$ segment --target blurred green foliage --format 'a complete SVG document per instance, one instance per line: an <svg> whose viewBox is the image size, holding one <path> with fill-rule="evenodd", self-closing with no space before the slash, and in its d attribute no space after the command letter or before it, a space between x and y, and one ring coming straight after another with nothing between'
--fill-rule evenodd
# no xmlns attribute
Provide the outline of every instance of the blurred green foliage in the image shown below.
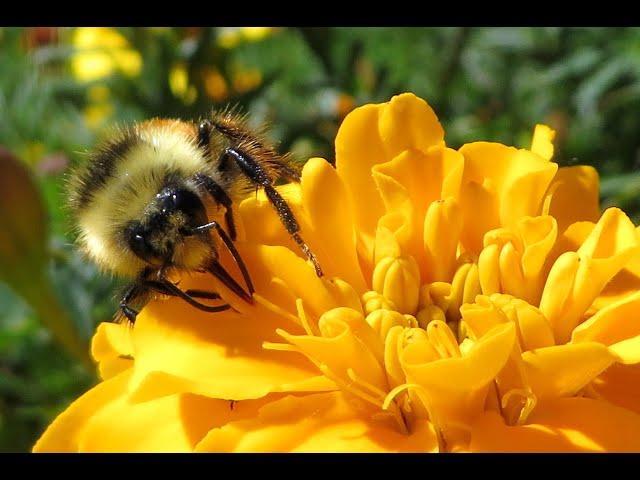
<svg viewBox="0 0 640 480"><path fill-rule="evenodd" d="M591 164L601 172L602 204L624 207L636 221L640 218L640 114L640 28L180 28L45 28L0 28L0 122L1 174L8 172L7 156L18 158L36 189L18 188L22 196L8 206L0 202L1 229L21 219L36 222L41 208L48 220L33 226L35 247L42 258L19 273L6 257L0 269L0 451L27 451L53 417L97 380L93 368L84 366L45 326L69 321L86 352L96 324L109 319L115 308L115 280L100 274L76 253L64 210L63 185L65 167L82 160L84 154L112 124L163 115L191 120L230 103L240 105L255 123L269 122L272 137L301 161L313 155L333 160L333 138L342 119L357 104L386 101L394 94L410 90L429 101L445 127L447 143L455 148L472 140L491 140L528 147L535 123L546 123L557 130L555 160L563 165ZM48 297L24 290L22 280L34 273L38 271L42 289L51 290ZM43 247L34 236L43 235Z"/></svg>

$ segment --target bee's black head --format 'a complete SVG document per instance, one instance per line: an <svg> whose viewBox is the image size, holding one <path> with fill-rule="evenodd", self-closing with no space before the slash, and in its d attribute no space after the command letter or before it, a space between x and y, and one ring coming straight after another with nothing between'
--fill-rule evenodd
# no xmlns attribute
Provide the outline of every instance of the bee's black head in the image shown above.
<svg viewBox="0 0 640 480"><path fill-rule="evenodd" d="M199 196L186 186L182 185L168 185L159 192L140 220L130 222L126 228L124 233L127 244L134 254L149 264L160 267L173 265L182 266L184 254L184 243L188 237L197 236L201 242L208 243L208 236L204 233L197 233L194 229L208 222L205 208Z"/></svg>

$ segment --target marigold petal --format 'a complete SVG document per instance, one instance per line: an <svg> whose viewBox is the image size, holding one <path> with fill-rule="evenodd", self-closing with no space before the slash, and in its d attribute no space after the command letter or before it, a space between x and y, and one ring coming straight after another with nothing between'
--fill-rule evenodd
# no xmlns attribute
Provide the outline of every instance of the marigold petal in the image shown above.
<svg viewBox="0 0 640 480"><path fill-rule="evenodd" d="M583 452L640 452L640 416L628 410L600 401L584 398L561 398L548 401L538 406L531 416L527 425L519 426L507 426L498 414L490 411L478 419L473 427L470 449L476 452Z"/></svg>
<svg viewBox="0 0 640 480"><path fill-rule="evenodd" d="M98 366L100 376L104 381L133 366L133 345L131 336L132 330L129 324L121 323L102 322L98 327L91 344L91 353Z"/></svg>
<svg viewBox="0 0 640 480"><path fill-rule="evenodd" d="M327 161L319 158L312 158L305 165L302 175L301 185L303 206L308 216L311 226L309 233L305 232L305 239L321 264L325 275L330 276L339 276L351 284L360 295L367 289L360 267L356 249L356 234L354 228L353 216L351 210L347 207L348 203L347 191L336 171Z"/></svg>
<svg viewBox="0 0 640 480"><path fill-rule="evenodd" d="M186 391L212 397L240 400L261 397L270 392L284 390L290 387L296 389L298 383L304 390L305 381L319 374L314 366L301 356L293 356L285 352L265 350L261 347L264 341L274 341L279 338L274 331L279 327L296 328L282 317L275 317L279 322L266 315L243 315L232 312L208 314L176 301L151 302L138 316L133 333L133 340L135 348L135 375L132 381L132 387L140 398ZM165 373L165 382L146 381L147 375ZM164 385L165 391L161 392L151 389L150 385ZM202 284L192 287L185 280L185 286L202 289Z"/></svg>
<svg viewBox="0 0 640 480"><path fill-rule="evenodd" d="M591 385L599 397L614 404L640 414L640 364L630 365L614 364L591 383Z"/></svg>
<svg viewBox="0 0 640 480"><path fill-rule="evenodd" d="M210 430L228 423L254 417L262 406L280 395L270 396L261 399L233 402L190 394L175 394L144 402L133 402L126 396L122 396L93 415L88 421L79 443L79 451L88 452L191 452Z"/></svg>
<svg viewBox="0 0 640 480"><path fill-rule="evenodd" d="M388 158L392 158L405 150L416 149L426 153L433 146L444 144L444 131L431 107L422 99L411 93L404 93L393 97L380 112L379 131Z"/></svg>
<svg viewBox="0 0 640 480"><path fill-rule="evenodd" d="M376 165L372 168L372 172L391 178L405 189L407 196L420 215L424 215L429 205L433 202L450 196L454 198L458 195L464 167L464 158L458 151L448 148L432 148L425 153L414 148L404 151L389 161L381 164Z"/></svg>
<svg viewBox="0 0 640 480"><path fill-rule="evenodd" d="M412 203L404 186L393 178L376 171L374 167L373 176L384 202L387 214L380 218L378 226L383 226L389 229L393 234L402 251L419 257L423 255L421 244L422 218Z"/></svg>
<svg viewBox="0 0 640 480"><path fill-rule="evenodd" d="M600 216L599 179L597 170L591 166L580 165L559 168L548 191L552 192L548 214L557 219L559 231L562 231L570 225L579 221L589 221L596 222ZM575 199L580 199L578 203Z"/></svg>
<svg viewBox="0 0 640 480"><path fill-rule="evenodd" d="M354 213L359 243L358 247L362 255L366 259L372 259L375 230L379 219L384 213L384 205L371 175L371 168L378 163L382 163L387 160L385 150L378 132L378 124L380 112L384 105L367 105L355 109L347 115L340 127L335 140L336 158L336 168L347 189L350 201L348 208L352 208Z"/></svg>
<svg viewBox="0 0 640 480"><path fill-rule="evenodd" d="M465 168L461 191L461 205L464 211L465 227L463 234L463 242L466 248L477 255L481 251L482 238L486 232L500 226L512 226L523 216L537 216L541 210L544 195L557 169L557 164L547 161L527 150L520 150L500 144L487 142L476 142L462 146L460 152L465 156Z"/></svg>
<svg viewBox="0 0 640 480"><path fill-rule="evenodd" d="M533 305L537 305L541 298L545 277L547 273L545 266L557 238L558 233L557 222L553 217L545 215L537 217L526 217L517 223L517 229L523 239L524 249L521 258L521 263L526 293L523 297Z"/></svg>
<svg viewBox="0 0 640 480"><path fill-rule="evenodd" d="M533 391L539 398L568 396L575 394L616 361L617 357L604 345L594 342L583 342L585 343L552 346L524 352L522 356L528 381Z"/></svg>
<svg viewBox="0 0 640 480"><path fill-rule="evenodd" d="M33 452L37 453L46 452L73 452L78 451L81 437L89 420L97 413L126 394L128 384L132 374L133 370L129 369L118 374L100 383L77 399L51 423L33 447Z"/></svg>
<svg viewBox="0 0 640 480"><path fill-rule="evenodd" d="M383 345L376 331L371 328L360 312L347 308L342 307L333 309L323 314L318 323L323 336L293 335L281 330L277 332L290 343L298 347L301 352L316 363L325 365L336 375L341 378L348 378L347 370L351 369L368 383L382 390L386 390L386 377L379 362L382 357Z"/></svg>
<svg viewBox="0 0 640 480"><path fill-rule="evenodd" d="M425 256L423 277L427 282L442 281L452 281L456 266L459 239L463 227L462 220L462 212L457 201L452 196L443 200L431 202L424 218L423 236Z"/></svg>
<svg viewBox="0 0 640 480"><path fill-rule="evenodd" d="M480 339L466 356L425 362L419 344L411 344L406 347L401 357L402 366L407 378L407 383L420 384L429 396L427 408L438 416L437 421L446 429L449 424L466 424L482 411L489 383L493 380L506 363L513 348L515 337L515 329L512 323L496 325Z"/></svg>
<svg viewBox="0 0 640 480"><path fill-rule="evenodd" d="M542 124L538 124L535 128L532 141L531 150L532 152L549 161L553 156L554 150L553 141L555 137L555 131L546 125Z"/></svg>
<svg viewBox="0 0 640 480"><path fill-rule="evenodd" d="M425 421L418 423L409 435L397 432L386 423L367 419L351 406L341 393L307 395L300 397L290 396L264 406L255 418L230 423L220 428L211 430L197 447L197 451L214 452L405 452L409 451L432 452L438 450L435 434L430 424Z"/></svg>
<svg viewBox="0 0 640 480"><path fill-rule="evenodd" d="M388 103L377 105L367 105L356 109L349 113L343 122L336 137L336 167L338 173L345 183L356 219L360 254L369 263L373 257L373 249L376 227L379 219L385 212L383 203L373 179L371 170L373 166L388 161L405 150L418 150L424 153L434 146L443 146L444 133L433 111L425 101L409 93L392 97Z"/></svg>
<svg viewBox="0 0 640 480"><path fill-rule="evenodd" d="M582 316L612 278L623 269L629 260L638 253L640 243L635 231L635 227L624 212L616 208L609 208L603 215L576 253L568 252L560 256L552 268L543 292L540 307L553 326L557 343L564 343L569 340L572 330L582 321Z"/></svg>
<svg viewBox="0 0 640 480"><path fill-rule="evenodd" d="M297 253L299 248L291 237L282 223L275 209L266 196L263 190L258 190L255 195L250 195L241 202L238 208L237 228L239 240L248 240L255 244L272 245L278 245L286 247ZM307 217L302 205L302 198L301 183L290 183L276 188L293 212L301 228L301 234L304 238L309 229ZM261 221L254 221L257 217Z"/></svg>
<svg viewBox="0 0 640 480"><path fill-rule="evenodd" d="M606 306L586 321L576 327L573 331L571 339L572 343L578 342L591 341L598 342L606 345L610 345L629 338L640 335L640 291L626 296L616 302Z"/></svg>

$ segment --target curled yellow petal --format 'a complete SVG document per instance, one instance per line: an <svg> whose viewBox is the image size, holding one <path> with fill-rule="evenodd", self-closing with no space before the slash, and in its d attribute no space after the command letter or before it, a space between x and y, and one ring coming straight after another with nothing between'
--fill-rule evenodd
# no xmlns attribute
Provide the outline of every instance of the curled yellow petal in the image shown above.
<svg viewBox="0 0 640 480"><path fill-rule="evenodd" d="M374 331L366 322L363 316L357 311L345 308L338 308L328 311L320 318L319 326L322 333L322 337L293 335L279 329L279 334L317 364L323 364L336 375L343 378L348 378L347 370L352 369L361 376L369 383L381 389L386 389L386 379L378 359L382 350L382 342Z"/></svg>
<svg viewBox="0 0 640 480"><path fill-rule="evenodd" d="M482 411L488 386L505 364L513 347L515 339L515 330L512 324L505 324L496 326L483 336L465 356L444 359L425 363L418 344L407 345L401 357L402 367L406 374L407 382L421 385L428 394L432 403L430 408L436 412L445 430L447 425L467 424Z"/></svg>
<svg viewBox="0 0 640 480"><path fill-rule="evenodd" d="M461 191L461 206L464 213L465 223L462 238L466 248L478 254L481 249L482 238L486 232L500 226L512 226L523 216L537 216L541 211L545 193L557 170L557 165L527 150L519 150L499 144L486 142L477 142L463 146L460 150L465 159L465 170ZM514 202L515 197L520 201Z"/></svg>
<svg viewBox="0 0 640 480"><path fill-rule="evenodd" d="M624 267L626 263L638 250L639 244L634 225L622 211L616 208L610 208L603 215L577 252L567 252L560 256L552 268L543 292L540 308L553 325L556 341L563 343L569 339L571 332L581 321L581 317L609 281Z"/></svg>

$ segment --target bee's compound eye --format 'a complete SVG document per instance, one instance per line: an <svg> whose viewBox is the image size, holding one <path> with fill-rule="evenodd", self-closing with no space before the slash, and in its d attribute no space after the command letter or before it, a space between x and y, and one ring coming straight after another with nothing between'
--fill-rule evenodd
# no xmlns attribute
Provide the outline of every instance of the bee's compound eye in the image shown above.
<svg viewBox="0 0 640 480"><path fill-rule="evenodd" d="M172 192L171 199L175 210L179 210L184 212L190 214L202 208L202 203L198 196L192 192L185 189L177 190Z"/></svg>
<svg viewBox="0 0 640 480"><path fill-rule="evenodd" d="M149 245L142 226L137 222L133 222L125 229L125 237L129 246L134 254L143 260L147 261L151 261L154 256L153 248Z"/></svg>

